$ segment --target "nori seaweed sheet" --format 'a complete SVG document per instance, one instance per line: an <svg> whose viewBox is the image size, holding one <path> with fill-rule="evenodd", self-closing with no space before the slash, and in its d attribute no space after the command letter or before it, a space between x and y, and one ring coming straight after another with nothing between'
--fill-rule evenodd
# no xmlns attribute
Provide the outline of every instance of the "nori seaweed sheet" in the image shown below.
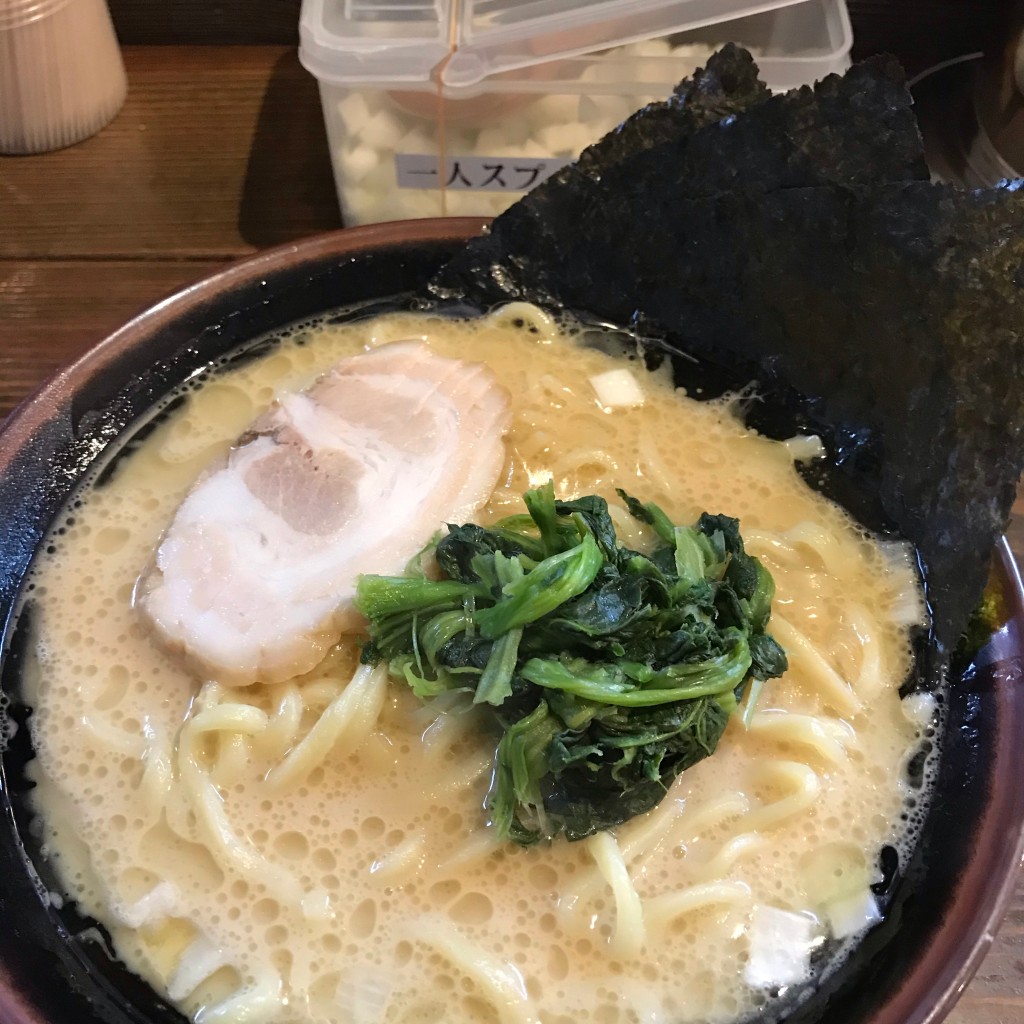
<svg viewBox="0 0 1024 1024"><path fill-rule="evenodd" d="M953 647L984 587L992 547L1005 527L1023 462L1024 398L1024 189L1019 182L975 193L929 183L901 69L891 58L874 58L809 88L767 99L750 81L749 55L730 45L664 103L647 108L585 153L580 162L526 195L446 266L431 285L432 295L483 307L519 298L662 334L683 350L715 362L749 367L763 386L794 389L806 399L811 421L832 445L836 469L879 507L886 524L916 546L923 565L938 649Z"/></svg>
<svg viewBox="0 0 1024 1024"><path fill-rule="evenodd" d="M584 150L579 159L562 173L568 177L580 173L598 176L606 169L639 152L662 143L679 143L703 127L745 110L768 99L772 94L758 77L758 70L750 53L730 43L711 58L705 68L698 69L691 78L683 80L666 101L650 104L629 118L598 142Z"/></svg>

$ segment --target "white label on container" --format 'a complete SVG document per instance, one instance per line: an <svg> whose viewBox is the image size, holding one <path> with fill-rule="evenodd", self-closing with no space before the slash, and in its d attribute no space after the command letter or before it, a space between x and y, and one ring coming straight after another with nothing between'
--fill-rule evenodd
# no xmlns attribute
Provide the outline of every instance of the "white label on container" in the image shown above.
<svg viewBox="0 0 1024 1024"><path fill-rule="evenodd" d="M568 159L556 158L453 156L445 159L443 170L437 156L421 154L395 154L397 184L399 188L426 189L475 190L507 192L525 192L572 162Z"/></svg>

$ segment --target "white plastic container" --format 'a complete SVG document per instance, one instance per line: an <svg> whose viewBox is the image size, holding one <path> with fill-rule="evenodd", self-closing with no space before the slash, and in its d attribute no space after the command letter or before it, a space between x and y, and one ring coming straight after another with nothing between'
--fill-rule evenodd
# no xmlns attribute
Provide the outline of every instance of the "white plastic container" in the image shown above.
<svg viewBox="0 0 1024 1024"><path fill-rule="evenodd" d="M318 78L340 204L347 225L430 215L496 215L642 106L665 96L725 41L741 42L755 54L767 85L778 92L848 68L852 33L843 0L571 0L353 0L303 0L300 60Z"/></svg>

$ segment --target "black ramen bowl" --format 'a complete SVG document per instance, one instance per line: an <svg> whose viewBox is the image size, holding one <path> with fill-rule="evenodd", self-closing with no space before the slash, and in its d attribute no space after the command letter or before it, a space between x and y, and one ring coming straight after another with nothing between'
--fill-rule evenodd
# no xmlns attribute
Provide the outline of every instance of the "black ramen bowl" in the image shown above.
<svg viewBox="0 0 1024 1024"><path fill-rule="evenodd" d="M59 889L38 849L26 804L31 746L26 721L31 712L19 697L19 669L31 607L18 616L20 586L47 530L95 459L156 402L202 367L271 330L341 307L377 303L388 309L393 297L419 288L463 240L482 228L479 220L452 219L396 223L343 231L275 250L238 264L176 295L135 319L49 383L13 413L0 435L0 622L3 626L1 670L7 719L16 726L3 754L0 800L0 1023L5 1024L73 1024L183 1021L180 1015L116 962L108 950L102 929L50 894ZM857 952L789 1015L791 1023L828 1020L830 1024L916 1024L938 1020L950 1009L990 945L993 929L1013 890L1021 856L1024 792L1024 592L1006 542L993 553L993 580L1002 591L1005 622L949 685L938 786L917 851L908 864L885 863L887 919L865 937Z"/></svg>

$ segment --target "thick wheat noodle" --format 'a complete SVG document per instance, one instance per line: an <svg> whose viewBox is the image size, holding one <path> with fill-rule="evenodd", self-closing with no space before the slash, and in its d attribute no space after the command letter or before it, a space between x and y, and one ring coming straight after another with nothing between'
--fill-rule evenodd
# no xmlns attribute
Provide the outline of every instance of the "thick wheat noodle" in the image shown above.
<svg viewBox="0 0 1024 1024"><path fill-rule="evenodd" d="M507 448L507 458L499 479L506 480L512 480L518 472L521 475L528 475L529 471L528 463L517 445L509 444ZM522 512L522 503L521 496L513 496L512 492L503 492L500 499L496 496L492 500L491 504L496 513L509 514ZM495 517L500 518L500 514Z"/></svg>
<svg viewBox="0 0 1024 1024"><path fill-rule="evenodd" d="M611 889L615 903L615 922L611 946L615 955L624 958L633 957L639 954L645 942L644 913L640 897L631 878L621 851L615 837L608 831L598 833L586 840L591 855L597 864L606 883Z"/></svg>
<svg viewBox="0 0 1024 1024"><path fill-rule="evenodd" d="M267 786L272 791L280 791L301 781L331 753L339 757L351 752L363 742L375 725L384 702L387 682L387 672L384 666L361 666L355 673L348 685L324 711L306 735L266 777Z"/></svg>
<svg viewBox="0 0 1024 1024"><path fill-rule="evenodd" d="M265 858L246 837L239 837L228 819L220 793L200 763L196 740L202 735L189 720L183 727L178 740L178 775L195 816L198 829L214 857L225 866L229 865L251 884L264 885L277 892L282 901L315 917L318 904L327 903L321 890L306 890L293 874Z"/></svg>
<svg viewBox="0 0 1024 1024"><path fill-rule="evenodd" d="M750 733L767 739L791 743L811 748L827 761L838 765L848 759L847 745L855 741L855 734L852 728L839 721L803 714L778 710L766 710L755 713L748 728Z"/></svg>
<svg viewBox="0 0 1024 1024"><path fill-rule="evenodd" d="M146 741L146 747L142 756L143 770L139 788L147 796L144 802L151 820L157 820L162 812L164 805L173 786L173 766L171 744L168 736L154 726L148 715L143 722L143 731Z"/></svg>
<svg viewBox="0 0 1024 1024"><path fill-rule="evenodd" d="M314 681L307 683L301 687L300 692L304 705L308 708L317 708L325 706L335 700L344 688L344 684L339 680L331 678L321 678Z"/></svg>
<svg viewBox="0 0 1024 1024"><path fill-rule="evenodd" d="M252 739L252 748L269 760L279 761L294 744L298 736L304 707L303 700L298 688L295 684L289 683L283 687L278 698L276 710L270 715L266 727Z"/></svg>
<svg viewBox="0 0 1024 1024"><path fill-rule="evenodd" d="M821 781L817 773L807 765L796 761L765 761L758 774L762 778L773 778L790 788L790 792L780 799L749 811L742 821L744 832L761 832L775 827L793 816L809 809L817 800L821 791Z"/></svg>
<svg viewBox="0 0 1024 1024"><path fill-rule="evenodd" d="M618 835L624 858L631 868L637 863L639 867L660 843L666 842L671 846L677 846L726 819L743 814L749 809L749 801L742 793L734 793L717 799L695 811L688 809L682 800L665 801L646 815L625 824ZM595 895L602 882L599 872L591 871L575 885L560 902L565 911L570 911Z"/></svg>
<svg viewBox="0 0 1024 1024"><path fill-rule="evenodd" d="M552 374L546 374L540 377L529 379L527 383L527 393L528 401L538 403L549 401L551 397L565 394L564 388ZM536 417L542 410L540 404L534 411L528 404L526 408L528 417L532 411Z"/></svg>
<svg viewBox="0 0 1024 1024"><path fill-rule="evenodd" d="M438 920L422 921L406 930L408 938L435 950L474 982L479 992L493 1008L501 1024L542 1024L535 1010L523 980L517 969L511 963L502 963L490 956L478 945L466 939L448 922Z"/></svg>
<svg viewBox="0 0 1024 1024"><path fill-rule="evenodd" d="M505 844L496 835L493 829L477 831L464 842L459 849L436 864L430 872L432 876L440 879L457 876L459 871L477 865L500 849Z"/></svg>
<svg viewBox="0 0 1024 1024"><path fill-rule="evenodd" d="M675 826L670 833L662 836L660 841L665 842L670 848L685 849L687 839L726 819L739 816L749 810L749 802L743 793L735 793L715 800L691 816L681 815L671 823ZM647 864L656 854L656 847L652 844L629 860L630 870L636 876L643 872Z"/></svg>
<svg viewBox="0 0 1024 1024"><path fill-rule="evenodd" d="M641 531L640 524L624 509L619 504L609 504L609 515L616 530L619 541L627 546L638 546L641 542Z"/></svg>
<svg viewBox="0 0 1024 1024"><path fill-rule="evenodd" d="M198 818L191 801L191 794L181 782L176 766L175 769L176 782L168 792L166 800L162 809L163 815L169 829L176 835L187 842L195 843L203 841L198 822Z"/></svg>
<svg viewBox="0 0 1024 1024"><path fill-rule="evenodd" d="M677 818L684 813L685 807L683 801L667 798L646 814L632 820L619 827L617 838L618 846L627 865L659 842ZM577 907L595 896L607 880L598 866L585 874L558 903L563 914L574 911Z"/></svg>
<svg viewBox="0 0 1024 1024"><path fill-rule="evenodd" d="M723 904L735 905L749 902L753 899L749 886L741 882L724 881L694 885L647 900L644 905L644 913L648 931L648 944L655 947L659 939L657 934L679 917L710 905Z"/></svg>
<svg viewBox="0 0 1024 1024"><path fill-rule="evenodd" d="M426 845L426 838L423 833L419 832L405 838L401 843L390 850L373 865L372 872L373 876L377 881L389 885L403 885L415 880L421 871Z"/></svg>
<svg viewBox="0 0 1024 1024"><path fill-rule="evenodd" d="M802 521L781 533L777 533L746 527L743 532L745 545L752 553L777 560L780 565L786 567L798 566L808 568L806 555L798 551L798 547L811 552L815 557L819 569L823 569L832 577L841 577L844 572L851 572L854 568L850 560L842 554L840 543L833 533L820 525L807 521Z"/></svg>
<svg viewBox="0 0 1024 1024"><path fill-rule="evenodd" d="M250 744L247 737L258 734L266 729L269 719L265 712L253 706L232 701L205 708L194 715L190 722L191 729L197 734L212 733L217 734L217 748L210 774L211 779L218 788L226 788L243 778L247 772L251 758Z"/></svg>
<svg viewBox="0 0 1024 1024"><path fill-rule="evenodd" d="M402 699L394 700L386 710L386 714L396 714L403 718L407 716L417 729L424 731L445 716L457 716L471 713L472 709L471 696L464 692L454 691L447 691L426 703L409 706L410 693L402 693Z"/></svg>
<svg viewBox="0 0 1024 1024"><path fill-rule="evenodd" d="M535 451L543 442L535 433L518 443L508 445L508 457L502 470L501 480L511 480L517 473L521 476L527 476L529 472L529 461L523 457L522 452ZM497 490L488 503L497 520L509 515L520 515L522 511L522 496L510 490Z"/></svg>
<svg viewBox="0 0 1024 1024"><path fill-rule="evenodd" d="M461 740L475 731L479 723L478 717L468 710L460 713L439 715L423 733L422 738L425 747L439 756L444 751L450 750Z"/></svg>
<svg viewBox="0 0 1024 1024"><path fill-rule="evenodd" d="M658 453L658 439L647 432L639 449L642 453L640 464L644 477L653 487L654 494L650 489L644 496L645 500L663 501L676 490L676 479L678 475Z"/></svg>
<svg viewBox="0 0 1024 1024"><path fill-rule="evenodd" d="M221 703L211 707L205 707L191 718L189 724L194 733L224 732L242 735L254 735L265 729L269 722L269 717L264 711L251 705L232 702L233 703Z"/></svg>
<svg viewBox="0 0 1024 1024"><path fill-rule="evenodd" d="M282 998L282 978L267 969L259 978L238 993L223 1001L200 1009L195 1016L195 1024L263 1024L279 1019L285 1008Z"/></svg>
<svg viewBox="0 0 1024 1024"><path fill-rule="evenodd" d="M663 839L673 825L686 811L685 799L667 797L648 813L621 825L617 836L624 858L628 862L644 854Z"/></svg>
<svg viewBox="0 0 1024 1024"><path fill-rule="evenodd" d="M756 832L745 832L728 840L709 861L695 873L699 880L708 882L724 878L739 859L763 848L766 844L766 837Z"/></svg>
<svg viewBox="0 0 1024 1024"><path fill-rule="evenodd" d="M193 992L200 984L223 967L230 966L230 961L226 953L206 936L200 932L182 952L174 969L168 980L167 989L169 997L176 1000L182 999Z"/></svg>
<svg viewBox="0 0 1024 1024"><path fill-rule="evenodd" d="M209 680L203 683L193 705L194 709L193 714L207 707L211 707L225 702L225 697L229 689L215 680Z"/></svg>
<svg viewBox="0 0 1024 1024"><path fill-rule="evenodd" d="M486 752L478 755L470 754L463 758L459 764L453 766L451 782L445 791L456 792L464 790L479 783L483 778L493 771L494 759L492 755Z"/></svg>
<svg viewBox="0 0 1024 1024"><path fill-rule="evenodd" d="M556 480L562 476L569 476L579 472L580 468L586 466L600 466L604 471L617 472L618 468L618 463L612 454L605 449L598 447L589 447L571 451L561 455L552 468L552 476Z"/></svg>
<svg viewBox="0 0 1024 1024"><path fill-rule="evenodd" d="M666 799L646 814L621 826L616 838L624 860L628 866L636 859L641 859L645 853L660 843L672 826L685 812L685 802L675 799ZM600 870L592 870L576 884L560 903L564 911L570 911L595 896L606 879Z"/></svg>
<svg viewBox="0 0 1024 1024"><path fill-rule="evenodd" d="M84 705L101 711L117 705L119 700L115 693L120 690L122 694L128 689L129 684L128 680L115 679L108 675L98 674L82 679L79 683L79 693L83 700Z"/></svg>
<svg viewBox="0 0 1024 1024"><path fill-rule="evenodd" d="M147 745L144 735L137 733L131 733L109 722L100 715L85 715L80 718L81 726L114 752L123 757L141 760L145 753Z"/></svg>
<svg viewBox="0 0 1024 1024"><path fill-rule="evenodd" d="M698 870L698 877L704 881L723 879L737 860L763 847L767 841L763 834L795 815L810 808L819 796L821 785L819 777L810 767L800 762L787 761L783 762L764 761L758 775L762 778L775 776L778 781L790 786L790 792L778 800L746 812L740 820L742 832L726 841L707 863Z"/></svg>
<svg viewBox="0 0 1024 1024"><path fill-rule="evenodd" d="M792 544L787 543L779 534L751 528L743 528L742 533L745 549L750 553L783 569L792 568L803 563L803 560Z"/></svg>
<svg viewBox="0 0 1024 1024"><path fill-rule="evenodd" d="M219 735L216 756L210 770L211 781L221 790L226 790L242 780L248 775L252 760L251 742L248 737L236 732Z"/></svg>
<svg viewBox="0 0 1024 1024"><path fill-rule="evenodd" d="M282 966L283 979L292 991L299 991L308 992L312 982L312 975L309 962L301 958L294 957L288 952L286 966Z"/></svg>
<svg viewBox="0 0 1024 1024"><path fill-rule="evenodd" d="M749 809L750 803L745 794L737 792L722 795L693 811L680 821L678 841L697 838L703 832L729 819L745 814Z"/></svg>
<svg viewBox="0 0 1024 1024"><path fill-rule="evenodd" d="M854 604L846 610L847 622L861 644L861 662L854 689L863 699L868 700L876 696L880 687L884 685L886 668L884 664L881 646L878 640L878 629L868 612L862 605Z"/></svg>
<svg viewBox="0 0 1024 1024"><path fill-rule="evenodd" d="M851 570L855 568L843 554L837 537L828 529L818 524L807 521L802 521L783 532L782 536L791 544L805 547L816 555L822 569L826 570L835 577L842 578Z"/></svg>
<svg viewBox="0 0 1024 1024"><path fill-rule="evenodd" d="M816 646L800 631L784 618L776 614L771 619L770 632L786 651L790 664L790 672L807 681L818 693L825 704L833 706L839 714L854 715L861 709L861 702L850 686L825 659Z"/></svg>

